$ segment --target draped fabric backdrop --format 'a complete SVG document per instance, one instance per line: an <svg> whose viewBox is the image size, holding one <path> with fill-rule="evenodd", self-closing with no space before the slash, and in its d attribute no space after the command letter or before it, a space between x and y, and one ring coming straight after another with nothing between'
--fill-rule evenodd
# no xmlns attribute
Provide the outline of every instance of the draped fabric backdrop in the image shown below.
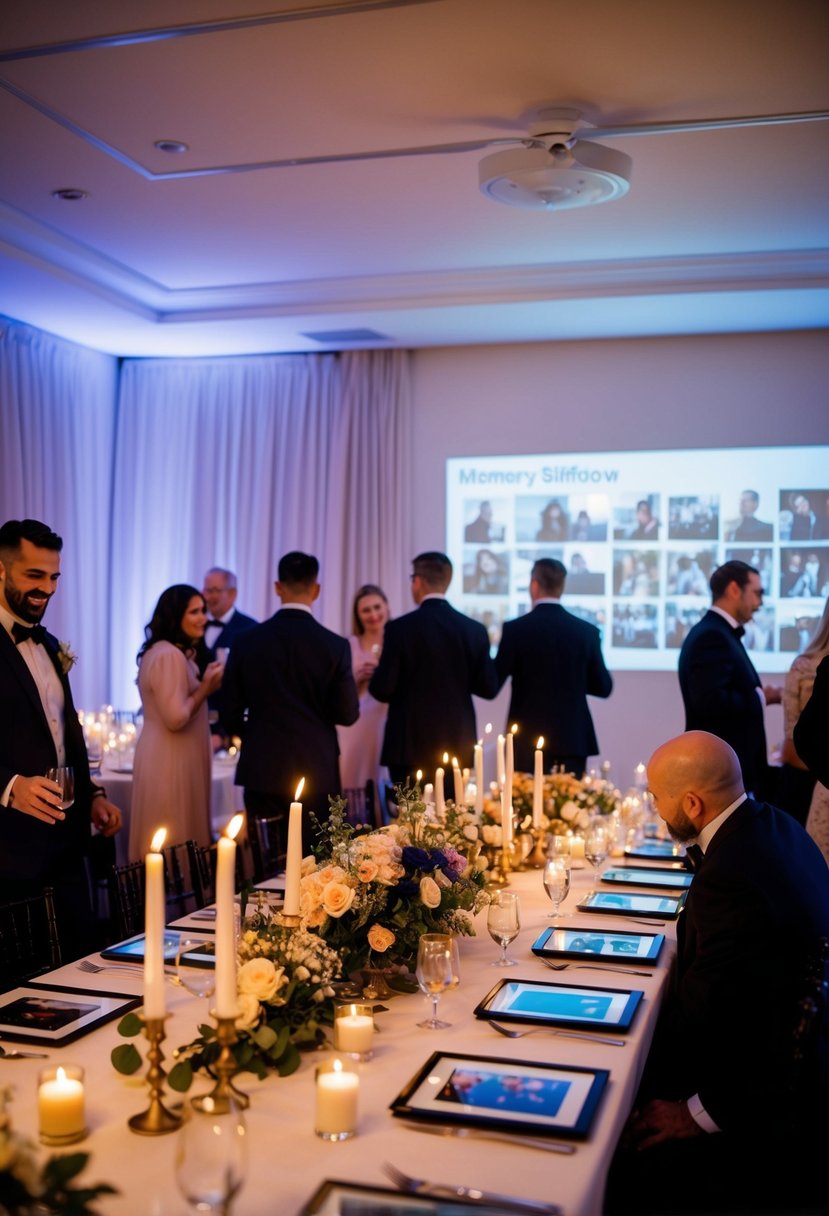
<svg viewBox="0 0 829 1216"><path fill-rule="evenodd" d="M273 588L279 556L297 547L320 557L322 593L314 614L332 630L348 633L353 591L366 580L384 585L395 612L409 607L409 356L403 351L218 359L117 361L10 322L0 340L1 518L32 516L48 521L65 539L61 588L49 610L48 622L82 657L72 678L78 704L92 709L107 701L121 709L138 708L135 657L157 596L171 583L191 582L198 587L211 564L232 568L239 577L239 608L262 620L279 606Z"/></svg>

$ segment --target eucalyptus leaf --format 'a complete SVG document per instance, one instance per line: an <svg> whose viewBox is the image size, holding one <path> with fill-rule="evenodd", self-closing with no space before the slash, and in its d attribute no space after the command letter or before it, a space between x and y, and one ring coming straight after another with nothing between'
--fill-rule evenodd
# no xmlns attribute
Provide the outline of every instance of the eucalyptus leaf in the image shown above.
<svg viewBox="0 0 829 1216"><path fill-rule="evenodd" d="M141 1033L143 1028L142 1021L133 1011L123 1016L118 1024L117 1031L124 1037L135 1037Z"/></svg>
<svg viewBox="0 0 829 1216"><path fill-rule="evenodd" d="M168 1074L167 1079L170 1088L178 1092L186 1092L191 1086L193 1079L193 1069L189 1059L175 1064Z"/></svg>
<svg viewBox="0 0 829 1216"><path fill-rule="evenodd" d="M132 1043L119 1045L111 1051L111 1061L115 1069L123 1075L132 1075L142 1067L142 1058L136 1047Z"/></svg>

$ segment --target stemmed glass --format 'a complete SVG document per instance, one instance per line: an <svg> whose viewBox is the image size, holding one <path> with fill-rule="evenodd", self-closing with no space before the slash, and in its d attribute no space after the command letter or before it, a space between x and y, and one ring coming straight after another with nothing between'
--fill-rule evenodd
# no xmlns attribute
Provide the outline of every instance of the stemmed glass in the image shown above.
<svg viewBox="0 0 829 1216"><path fill-rule="evenodd" d="M550 855L546 860L543 872L543 884L547 894L553 903L553 911L547 916L555 922L558 918L560 905L565 898L569 891L571 882L571 869L569 861L569 857Z"/></svg>
<svg viewBox="0 0 829 1216"><path fill-rule="evenodd" d="M48 768L45 775L47 779L60 786L61 790L59 807L62 811L71 807L74 802L74 769L70 766L59 766Z"/></svg>
<svg viewBox="0 0 829 1216"><path fill-rule="evenodd" d="M608 855L610 844L610 835L605 825L593 824L588 829L585 839L585 857L595 872L591 890L595 891L601 865Z"/></svg>
<svg viewBox="0 0 829 1216"><path fill-rule="evenodd" d="M454 985L459 979L453 956L453 942L450 934L424 934L419 938L416 971L416 977L422 992L432 998L432 1013L430 1018L417 1023L420 1028L441 1029L448 1027L450 1023L437 1019L437 1005L441 993Z"/></svg>
<svg viewBox="0 0 829 1216"><path fill-rule="evenodd" d="M179 940L176 955L176 974L181 985L196 997L209 997L215 990L216 977L215 968L215 940L182 936Z"/></svg>
<svg viewBox="0 0 829 1216"><path fill-rule="evenodd" d="M230 1099L220 1107L209 1096L202 1099L201 1108L185 1105L184 1120L178 1138L175 1163L176 1179L180 1191L194 1211L200 1213L213 1213L217 1216L231 1216L232 1202L244 1183L247 1167L246 1125L241 1109Z"/></svg>
<svg viewBox="0 0 829 1216"><path fill-rule="evenodd" d="M517 894L501 890L494 894L488 908L487 919L487 927L491 937L501 945L501 955L490 965L504 967L517 965L517 960L508 957L506 951L510 942L516 938L520 930L520 919L519 902Z"/></svg>

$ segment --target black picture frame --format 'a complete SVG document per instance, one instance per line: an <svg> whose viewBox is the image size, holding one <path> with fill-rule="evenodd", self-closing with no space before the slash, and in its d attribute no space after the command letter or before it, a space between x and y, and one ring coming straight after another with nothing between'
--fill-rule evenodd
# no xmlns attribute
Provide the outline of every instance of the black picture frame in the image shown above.
<svg viewBox="0 0 829 1216"><path fill-rule="evenodd" d="M48 1045L57 1047L71 1043L93 1030L141 1005L143 999L137 995L68 987L32 981L0 995L0 1038L11 1041Z"/></svg>
<svg viewBox="0 0 829 1216"><path fill-rule="evenodd" d="M123 963L134 963L138 967L143 966L145 938L143 933L104 948L100 952L102 958ZM164 932L164 962L168 965L175 964L181 939L195 940L194 933L204 934L204 944L210 946L215 951L215 932L210 937L210 931L194 930L190 932L180 929L166 928ZM201 958L188 954L189 963L196 966L215 967L215 952Z"/></svg>
<svg viewBox="0 0 829 1216"><path fill-rule="evenodd" d="M644 994L641 990L618 989L605 986L599 987L562 981L523 980L504 977L497 982L475 1008L474 1015L480 1019L502 1022L529 1023L601 1032L606 1030L627 1032Z"/></svg>
<svg viewBox="0 0 829 1216"><path fill-rule="evenodd" d="M578 911L606 915L632 916L646 918L657 918L676 919L685 900L685 893L679 896L656 895L637 891L601 891L589 892L577 905Z"/></svg>
<svg viewBox="0 0 829 1216"><path fill-rule="evenodd" d="M478 1200L408 1193L394 1188L334 1179L324 1179L299 1211L296 1216L388 1216L466 1216L473 1211L479 1216L503 1216L507 1213L527 1212L525 1207L511 1207L502 1202L496 1206ZM554 1211L554 1205L550 1205L550 1211Z"/></svg>
<svg viewBox="0 0 829 1216"><path fill-rule="evenodd" d="M624 852L625 857L633 859L668 862L673 861L681 865L686 854L685 846L669 840L647 840L631 848L626 848Z"/></svg>
<svg viewBox="0 0 829 1216"><path fill-rule="evenodd" d="M569 928L558 926L549 926L543 930L531 947L532 953L541 958L564 959L583 959L597 958L617 964L628 964L656 966L665 938L661 933L635 932L606 929Z"/></svg>
<svg viewBox="0 0 829 1216"><path fill-rule="evenodd" d="M614 864L600 875L602 883L639 887L646 887L684 891L689 889L694 877L693 872L684 869L676 870L654 867L619 866Z"/></svg>
<svg viewBox="0 0 829 1216"><path fill-rule="evenodd" d="M436 1051L432 1054L389 1106L395 1116L430 1122L461 1124L534 1135L579 1138L587 1136L610 1073L607 1069ZM509 1108L502 1102L505 1096L510 1104Z"/></svg>

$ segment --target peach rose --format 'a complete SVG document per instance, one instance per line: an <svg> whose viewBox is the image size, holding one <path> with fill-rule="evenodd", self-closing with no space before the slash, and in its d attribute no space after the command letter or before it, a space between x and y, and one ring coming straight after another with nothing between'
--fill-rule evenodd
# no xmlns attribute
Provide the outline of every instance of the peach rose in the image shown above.
<svg viewBox="0 0 829 1216"><path fill-rule="evenodd" d="M368 943L371 950L380 953L385 952L396 940L395 934L390 930L378 924L374 924L370 929L367 936Z"/></svg>
<svg viewBox="0 0 829 1216"><path fill-rule="evenodd" d="M240 968L238 974L238 989L240 994L251 995L259 1001L267 1002L271 1000L279 988L283 972L282 968L277 969L271 960L263 958L254 958L243 964Z"/></svg>
<svg viewBox="0 0 829 1216"><path fill-rule="evenodd" d="M350 908L355 896L355 890L341 881L330 881L323 890L322 907L328 915L336 918L340 917Z"/></svg>

